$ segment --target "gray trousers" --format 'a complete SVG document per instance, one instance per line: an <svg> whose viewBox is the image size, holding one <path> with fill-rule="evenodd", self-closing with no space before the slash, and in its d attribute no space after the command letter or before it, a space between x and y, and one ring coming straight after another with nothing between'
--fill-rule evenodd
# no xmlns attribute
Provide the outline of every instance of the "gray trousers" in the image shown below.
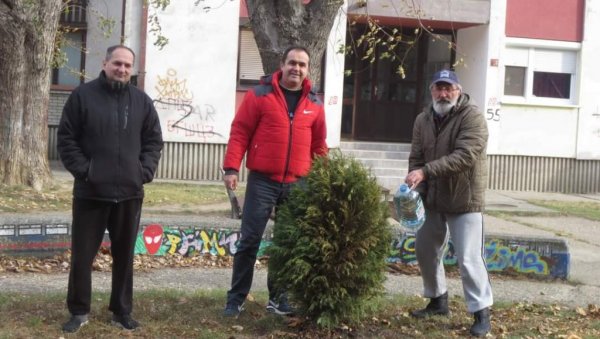
<svg viewBox="0 0 600 339"><path fill-rule="evenodd" d="M444 249L450 236L454 246L455 254L458 260L464 295L469 313L473 313L493 304L492 290L484 258L483 218L481 213L445 214L426 209L426 221L416 234L416 257L420 268L424 286L424 296L428 298L437 297L447 292L447 287L443 262Z"/></svg>

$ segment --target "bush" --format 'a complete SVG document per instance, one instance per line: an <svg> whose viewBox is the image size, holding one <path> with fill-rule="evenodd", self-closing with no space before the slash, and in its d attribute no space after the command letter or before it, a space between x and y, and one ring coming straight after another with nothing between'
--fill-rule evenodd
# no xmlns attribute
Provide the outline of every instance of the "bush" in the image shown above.
<svg viewBox="0 0 600 339"><path fill-rule="evenodd" d="M369 307L376 304L370 300L382 294L386 262L391 240L391 231L387 221L388 207L381 199L381 191L374 177L356 160L336 153L329 158L322 157L316 160L304 184L295 186L288 199L278 210L272 245L268 248L270 276L276 288L287 289L291 299L297 303L300 311L323 327L334 327L343 322L356 323L370 311Z"/></svg>

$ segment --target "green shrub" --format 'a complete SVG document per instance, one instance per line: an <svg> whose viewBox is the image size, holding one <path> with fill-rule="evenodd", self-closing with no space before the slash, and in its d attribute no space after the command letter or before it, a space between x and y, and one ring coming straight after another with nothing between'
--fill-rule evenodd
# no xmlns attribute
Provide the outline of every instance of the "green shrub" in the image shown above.
<svg viewBox="0 0 600 339"><path fill-rule="evenodd" d="M316 160L303 185L296 186L278 212L272 245L268 249L270 275L276 287L286 289L301 312L323 327L334 327L343 322L353 323L362 319L376 303L370 301L382 294L385 274L386 259L391 241L391 231L387 222L388 210L385 203L381 201L381 192L375 178L356 160L337 153L327 158L323 157Z"/></svg>

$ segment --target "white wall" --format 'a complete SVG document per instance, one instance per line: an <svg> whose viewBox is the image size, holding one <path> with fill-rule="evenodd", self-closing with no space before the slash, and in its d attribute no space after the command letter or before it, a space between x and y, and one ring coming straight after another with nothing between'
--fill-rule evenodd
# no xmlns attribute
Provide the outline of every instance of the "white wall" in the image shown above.
<svg viewBox="0 0 600 339"><path fill-rule="evenodd" d="M493 154L558 157L574 158L575 154L577 127L577 110L573 108L541 106L531 106L502 104L500 119L493 124L497 124L500 136L497 140L497 151Z"/></svg>
<svg viewBox="0 0 600 339"><path fill-rule="evenodd" d="M561 157L584 159L600 159L600 106L597 99L600 92L600 70L594 64L593 53L600 50L600 37L588 32L597 32L600 28L598 21L600 5L592 8L588 1L586 16L585 40L582 45L581 60L578 72L580 93L579 106L563 104L553 104L551 100L545 101L538 100L539 104L524 104L503 96L507 40L505 36L506 4L505 0L491 0L490 24L459 30L457 35L458 49L457 58L464 58L464 65L457 66L457 71L466 92L471 94L486 116L489 131L488 154ZM550 48L558 48L565 43L536 40L532 43L541 44ZM498 66L492 65L492 60L498 60Z"/></svg>
<svg viewBox="0 0 600 339"><path fill-rule="evenodd" d="M600 30L600 2L588 0L586 3L584 24L584 38L582 45L580 56L580 64L579 75L581 80L580 85L580 101L577 142L576 154L578 159L600 159L600 67L598 67L598 51L600 51L600 36L598 33Z"/></svg>
<svg viewBox="0 0 600 339"><path fill-rule="evenodd" d="M147 45L145 87L146 91L155 101L163 131L163 137L166 141L212 143L226 143L229 135L230 125L235 113L236 76L237 68L239 24L239 1L206 0L196 7L193 1L182 1L172 2L159 16L163 34L169 38L169 42L161 51L151 43L153 37L151 33L147 34ZM205 6L214 7L208 11L203 10Z"/></svg>
<svg viewBox="0 0 600 339"><path fill-rule="evenodd" d="M132 49L136 54L139 61L140 53L142 18L143 12L142 5L143 1L126 1L125 18L125 25L123 34L124 36L124 44ZM139 70L137 61L134 67L134 74L138 74ZM152 43L152 41L148 41L147 43Z"/></svg>
<svg viewBox="0 0 600 339"><path fill-rule="evenodd" d="M85 64L86 82L97 77L102 69L102 63L105 57L107 48L120 43L122 15L122 0L91 0L88 4L88 10L87 14L88 24L88 30L86 40L87 51ZM101 27L102 22L107 20L112 20L113 24L109 29Z"/></svg>
<svg viewBox="0 0 600 339"><path fill-rule="evenodd" d="M464 92L468 93L478 106L482 109L485 102L488 56L488 25L484 25L458 30L457 36L457 48L456 55L457 59L463 58L464 62L457 64L455 69L463 88Z"/></svg>
<svg viewBox="0 0 600 339"><path fill-rule="evenodd" d="M346 26L346 4L344 4L339 11L329 36L326 54L326 65L324 99L324 106L326 115L327 133L327 145L331 148L339 147L340 143L343 95L344 67L345 55L342 53L338 53L340 46L345 44Z"/></svg>

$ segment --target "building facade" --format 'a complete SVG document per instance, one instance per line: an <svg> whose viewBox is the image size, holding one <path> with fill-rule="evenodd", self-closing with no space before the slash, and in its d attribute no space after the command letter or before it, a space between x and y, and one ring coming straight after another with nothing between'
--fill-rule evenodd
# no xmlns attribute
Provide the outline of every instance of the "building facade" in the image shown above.
<svg viewBox="0 0 600 339"><path fill-rule="evenodd" d="M600 46L600 36L594 35L598 28L600 5L590 0L561 1L557 0L469 0L419 1L385 0L349 1L339 12L331 32L325 59L325 74L322 87L328 127L328 145L333 148L339 147L341 140L396 143L409 143L414 119L429 101L428 83L432 73L443 68L454 67L464 88L479 105L488 122L490 136L488 148L490 181L489 187L495 189L567 192L600 192L600 105L597 98L600 94L600 70L593 62L593 54ZM83 28L68 37L76 43L68 53L70 69L84 70L89 79L98 75L106 46L122 42L136 50L136 83L154 99L161 119L166 144L157 176L165 179L217 180L231 121L245 92L263 73L258 50L248 23L245 1L206 0L198 7L191 1L172 2L165 10L143 7L143 2L114 0L114 6L99 7L100 2L80 0L81 8L86 8L84 23L62 18L62 25L78 25ZM364 59L359 45L354 54L343 55L337 52L342 44L349 46L369 30L370 22L381 28L380 34L400 32L403 40L394 51L398 58L390 58L388 50L381 46L373 50L374 60ZM63 68L54 72L49 119L51 144L49 157L56 158L52 139L63 102L71 89L86 79ZM155 46L153 15L159 16L162 33L171 41L162 48ZM101 29L103 20L96 18L98 11L117 23L109 33ZM77 42L88 52L78 55Z"/></svg>

